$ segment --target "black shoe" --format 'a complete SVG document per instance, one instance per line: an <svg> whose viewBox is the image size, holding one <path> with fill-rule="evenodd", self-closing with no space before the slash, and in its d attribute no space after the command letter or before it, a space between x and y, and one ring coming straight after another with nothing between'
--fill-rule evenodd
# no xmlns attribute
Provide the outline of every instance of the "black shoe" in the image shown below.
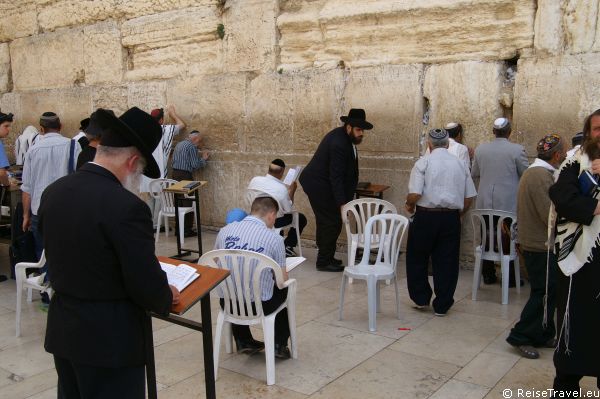
<svg viewBox="0 0 600 399"><path fill-rule="evenodd" d="M330 264L322 266L317 265L317 269L318 271L329 272L342 272L344 269L344 267L340 265Z"/></svg>
<svg viewBox="0 0 600 399"><path fill-rule="evenodd" d="M285 345L275 344L275 357L281 359L287 359L291 358L291 354L289 349L287 345Z"/></svg>
<svg viewBox="0 0 600 399"><path fill-rule="evenodd" d="M498 280L496 275L494 274L486 275L484 274L483 276L484 284L488 285L495 284L497 281Z"/></svg>
<svg viewBox="0 0 600 399"><path fill-rule="evenodd" d="M6 281L7 279L8 278L4 275L0 275L0 282Z"/></svg>
<svg viewBox="0 0 600 399"><path fill-rule="evenodd" d="M264 343L253 339L249 341L242 341L236 339L236 345L238 354L239 353L253 354L258 352L264 349Z"/></svg>
<svg viewBox="0 0 600 399"><path fill-rule="evenodd" d="M341 266L343 265L342 260L336 259L337 258L332 258L331 262L330 263L334 265Z"/></svg>
<svg viewBox="0 0 600 399"><path fill-rule="evenodd" d="M185 231L184 232L184 237L195 237L197 236L197 232L193 230L187 230Z"/></svg>

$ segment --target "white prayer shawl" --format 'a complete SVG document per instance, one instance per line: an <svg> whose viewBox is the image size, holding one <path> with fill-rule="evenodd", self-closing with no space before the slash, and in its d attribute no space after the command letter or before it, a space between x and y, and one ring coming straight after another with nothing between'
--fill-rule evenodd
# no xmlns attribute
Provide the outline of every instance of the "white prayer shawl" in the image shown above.
<svg viewBox="0 0 600 399"><path fill-rule="evenodd" d="M166 178L168 170L168 161L172 148L174 136L181 132L177 125L162 125L162 137L159 143L153 153L153 155L158 165L160 172L160 178ZM140 191L141 193L149 192L149 186L151 181L154 180L142 175Z"/></svg>
<svg viewBox="0 0 600 399"><path fill-rule="evenodd" d="M15 157L17 165L23 165L26 154L28 150L36 141L38 139L42 138L37 129L33 126L27 126L23 131L21 135L16 138L15 145Z"/></svg>

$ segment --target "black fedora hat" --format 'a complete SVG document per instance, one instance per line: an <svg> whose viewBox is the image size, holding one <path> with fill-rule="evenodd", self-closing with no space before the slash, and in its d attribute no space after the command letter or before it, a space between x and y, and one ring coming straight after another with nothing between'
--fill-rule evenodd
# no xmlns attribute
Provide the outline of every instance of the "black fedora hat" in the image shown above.
<svg viewBox="0 0 600 399"><path fill-rule="evenodd" d="M344 116L340 117L341 121L348 124L352 126L361 128L365 130L369 130L373 128L372 124L366 121L366 114L364 109L350 109L348 116Z"/></svg>
<svg viewBox="0 0 600 399"><path fill-rule="evenodd" d="M99 144L112 147L123 147L134 146L139 150L146 161L146 166L143 173L146 177L155 178L160 177L160 170L152 154L160 141L162 134L162 128L154 118L149 114L134 106L117 118L112 111L101 109L96 110L95 117L104 130Z"/></svg>

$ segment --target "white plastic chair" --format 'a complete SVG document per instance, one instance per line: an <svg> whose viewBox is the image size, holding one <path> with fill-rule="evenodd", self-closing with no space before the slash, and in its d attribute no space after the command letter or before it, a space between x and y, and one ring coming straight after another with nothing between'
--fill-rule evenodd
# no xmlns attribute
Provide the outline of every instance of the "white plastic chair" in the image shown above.
<svg viewBox="0 0 600 399"><path fill-rule="evenodd" d="M40 269L46 264L45 253L43 251L40 261L36 263L22 262L15 264L15 273L17 290L16 319L16 337L20 337L21 327L22 291L27 289L27 302L32 302L32 290L44 291L48 293L49 297L51 297L53 292L51 288L43 285L43 276L38 276L26 277L26 269Z"/></svg>
<svg viewBox="0 0 600 399"><path fill-rule="evenodd" d="M262 325L265 346L267 385L275 385L275 372L274 329L275 317L282 309L287 307L290 333L291 349L292 358L297 359L297 346L295 313L296 291L296 279L289 279L284 282L281 267L272 259L267 256L252 251L228 249L230 250L214 250L206 253L198 260L198 264L230 271L230 276L219 285L217 292L223 295L226 310L220 309L217 319L214 347L214 364L215 380L217 377L221 336L225 325L226 331L226 353L232 353L232 342L231 323L241 325ZM266 316L263 312L261 298L262 291L260 283L260 276L262 272L269 273L269 269L274 273L276 286L282 289L287 287L287 299L272 313Z"/></svg>
<svg viewBox="0 0 600 399"><path fill-rule="evenodd" d="M149 187L150 193L152 197L160 201L160 209L158 217L156 234L155 238L155 242L158 242L161 225L161 219L164 218L165 236L168 237L169 233L168 217L175 217L175 211L174 194L169 192L165 192L164 189L178 182L176 180L168 179L155 179L150 182ZM195 206L193 205L189 207L178 207L179 219L179 232L181 244L184 240L184 218L185 214L193 212L195 216Z"/></svg>
<svg viewBox="0 0 600 399"><path fill-rule="evenodd" d="M510 261L514 261L514 270L517 293L520 293L520 276L519 259L515 245L515 236L514 232L517 221L516 215L510 212L486 209L481 209L477 210L473 210L471 218L474 232L474 254L475 258L473 283L472 290L472 301L477 300L477 292L481 284L482 266L482 261L487 260L501 263L502 283L502 304L508 304L509 276ZM511 234L509 254L505 255L503 251L502 238L501 232L505 219L511 219L511 224L510 228ZM494 216L498 218L496 230L493 228L494 224L493 222ZM480 238L481 239L477 240L478 232ZM496 250L494 244L497 243Z"/></svg>
<svg viewBox="0 0 600 399"><path fill-rule="evenodd" d="M347 266L354 266L356 254L359 248L365 249L365 237L364 233L366 224L369 218L376 215L388 213L391 214L398 214L397 210L395 206L389 202L384 200L372 198L362 198L353 200L344 205L342 209L342 219L345 226L347 237L347 246L348 250L347 261ZM372 231L371 244L372 249L377 249L379 244L379 239L378 230ZM352 278L349 282L352 283Z"/></svg>
<svg viewBox="0 0 600 399"><path fill-rule="evenodd" d="M399 290L396 272L401 243L408 224L408 219L402 215L394 214L382 214L370 217L365 228L365 238L363 256L361 262L357 265L349 265L344 270L342 278L340 297L339 319L342 320L346 280L350 278L366 280L368 289L368 303L369 331L376 331L376 314L380 309L380 280L393 280L395 288L397 317L400 318L400 305ZM371 249L377 249L376 261L372 265L369 260ZM378 231L377 237L373 232ZM379 239L374 242L373 237Z"/></svg>
<svg viewBox="0 0 600 399"><path fill-rule="evenodd" d="M302 249L300 237L299 218L299 213L297 210L293 210L289 213L285 213L287 214L291 214L292 216L292 223L288 225L280 227L274 229L278 234L283 229L287 229L293 227L295 230L296 235L297 239L297 244L299 256L302 256Z"/></svg>

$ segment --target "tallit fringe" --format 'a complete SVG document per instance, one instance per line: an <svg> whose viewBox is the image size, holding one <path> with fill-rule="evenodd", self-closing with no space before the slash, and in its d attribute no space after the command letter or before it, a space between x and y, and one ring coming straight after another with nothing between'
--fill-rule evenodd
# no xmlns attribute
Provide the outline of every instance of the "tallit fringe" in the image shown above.
<svg viewBox="0 0 600 399"><path fill-rule="evenodd" d="M568 355L572 354L569 348L570 326L570 301L572 284L573 276L570 276L569 288L564 317L563 321L559 335L558 342L557 346L555 350L559 351L561 339L564 331L565 339L565 353Z"/></svg>

